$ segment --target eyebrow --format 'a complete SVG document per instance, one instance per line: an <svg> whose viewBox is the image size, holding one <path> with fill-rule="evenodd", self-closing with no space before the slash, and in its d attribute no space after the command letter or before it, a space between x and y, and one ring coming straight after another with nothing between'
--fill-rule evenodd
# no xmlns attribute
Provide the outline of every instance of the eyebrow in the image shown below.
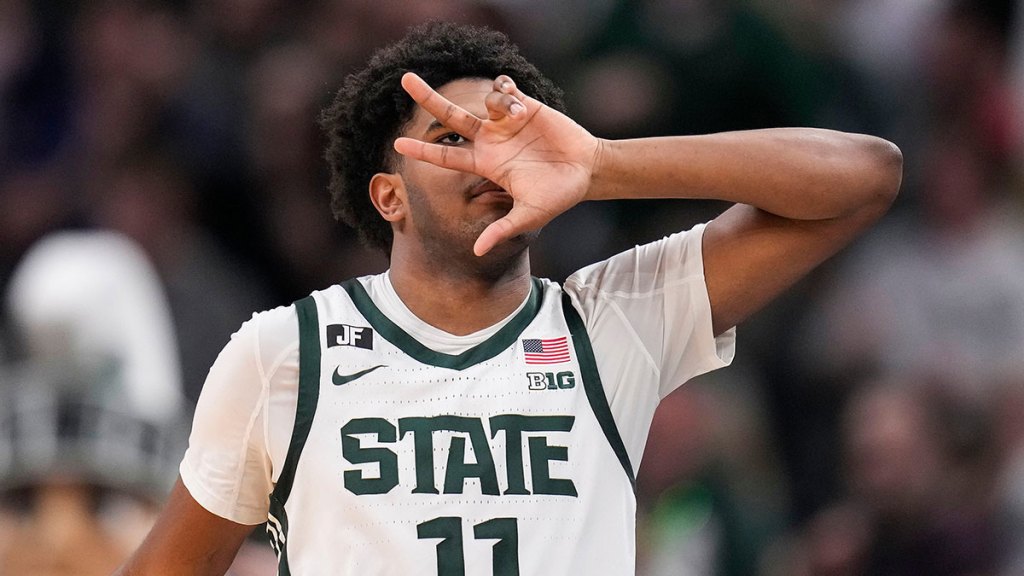
<svg viewBox="0 0 1024 576"><path fill-rule="evenodd" d="M441 122L436 119L432 119L432 120L425 129L425 133L429 133L436 130L441 129L448 129Z"/></svg>

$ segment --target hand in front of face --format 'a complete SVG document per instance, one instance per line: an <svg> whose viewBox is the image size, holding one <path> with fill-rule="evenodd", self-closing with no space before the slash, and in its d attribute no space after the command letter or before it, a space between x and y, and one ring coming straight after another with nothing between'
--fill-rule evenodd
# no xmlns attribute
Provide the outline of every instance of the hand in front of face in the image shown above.
<svg viewBox="0 0 1024 576"><path fill-rule="evenodd" d="M495 79L491 91L484 99L488 118L481 118L452 103L433 89L415 73L405 73L401 85L419 105L445 126L472 142L472 146L461 147L430 143L406 137L398 138L394 145L396 151L406 156L447 168L476 174L497 183L513 197L513 207L508 214L488 226L475 242L474 253L481 256L499 243L527 231L538 229L582 200L589 186L601 148L601 142L568 117L521 92L509 77L502 75Z"/></svg>

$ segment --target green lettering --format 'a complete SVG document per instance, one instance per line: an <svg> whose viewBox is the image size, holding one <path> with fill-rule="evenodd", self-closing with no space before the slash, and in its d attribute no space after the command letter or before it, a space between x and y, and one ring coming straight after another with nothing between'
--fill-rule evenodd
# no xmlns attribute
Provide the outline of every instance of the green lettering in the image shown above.
<svg viewBox="0 0 1024 576"><path fill-rule="evenodd" d="M478 540L483 539L497 539L492 549L492 572L494 576L519 576L517 519L513 518L494 518L474 525L474 538Z"/></svg>
<svg viewBox="0 0 1024 576"><path fill-rule="evenodd" d="M445 429L468 433L476 459L476 463L467 463L465 456L465 438L452 437L446 469L444 493L463 493L465 479L474 477L480 480L481 493L489 495L499 495L499 488L494 463L482 424L479 419L446 416L456 421L448 423Z"/></svg>
<svg viewBox="0 0 1024 576"><path fill-rule="evenodd" d="M422 417L409 417L399 419L399 432L402 439L409 432L413 433L415 457L415 466L417 483L412 493L433 494L439 494L435 484L432 434L434 430L432 418Z"/></svg>
<svg viewBox="0 0 1024 576"><path fill-rule="evenodd" d="M395 427L385 419L377 418L359 418L351 420L341 428L342 452L344 459L353 464L363 464L377 462L380 475L376 478L366 478L360 470L346 470L343 475L345 488L358 495L387 493L398 485L398 473L397 454L386 448L362 448L359 438L354 435L363 434L375 434L379 442L392 443L396 440Z"/></svg>
<svg viewBox="0 0 1024 576"><path fill-rule="evenodd" d="M578 494L572 479L565 479L551 478L549 461L568 461L568 448L563 446L551 446L547 444L547 438L542 436L528 438L530 456L532 488L535 494L562 495L576 497ZM536 418L546 418L548 426L544 430L566 432L571 430L575 417L567 416L533 417Z"/></svg>
<svg viewBox="0 0 1024 576"><path fill-rule="evenodd" d="M575 387L575 374L571 371L563 371L565 372L560 372L556 375L557 381L557 385L559 389L570 389Z"/></svg>
<svg viewBox="0 0 1024 576"><path fill-rule="evenodd" d="M504 495L525 495L530 493L525 486L524 460L522 450L522 436L524 432L569 432L574 424L574 416L530 416L514 414L507 414L491 417L490 422L492 438L502 429L505 433L506 472L509 485ZM550 479L548 460L567 460L567 448L547 445L545 437L529 438L533 487L534 493L577 496L572 480Z"/></svg>
<svg viewBox="0 0 1024 576"><path fill-rule="evenodd" d="M476 459L475 463L466 462L466 439L456 436L451 439L445 474L444 493L463 493L465 480L472 477L479 478L482 494L499 495L499 490L494 463L483 427L479 418L444 415L434 417L412 417L399 419L399 426L402 437L408 432L413 432L414 439L417 485L413 492L435 494L439 493L435 484L432 434L436 431L450 431L468 434Z"/></svg>
<svg viewBox="0 0 1024 576"><path fill-rule="evenodd" d="M567 448L562 446L548 446L546 437L529 437L530 457L533 488L535 494L540 494L577 496L577 491L571 479L558 479L550 477L549 462L553 460L560 461L568 461Z"/></svg>
<svg viewBox="0 0 1024 576"><path fill-rule="evenodd" d="M442 540L436 545L437 561L437 575L442 576L465 576L465 562L463 549L462 520L458 517L439 517L417 525L417 539L438 539Z"/></svg>

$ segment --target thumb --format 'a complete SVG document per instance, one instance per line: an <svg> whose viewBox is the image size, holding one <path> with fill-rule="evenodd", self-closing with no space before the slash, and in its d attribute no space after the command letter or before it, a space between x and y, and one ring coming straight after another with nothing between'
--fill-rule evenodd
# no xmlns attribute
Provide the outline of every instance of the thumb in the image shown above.
<svg viewBox="0 0 1024 576"><path fill-rule="evenodd" d="M519 205L512 208L508 214L487 226L479 236L474 245L474 255L483 256L498 244L530 230L540 228L545 222L541 211L533 207Z"/></svg>

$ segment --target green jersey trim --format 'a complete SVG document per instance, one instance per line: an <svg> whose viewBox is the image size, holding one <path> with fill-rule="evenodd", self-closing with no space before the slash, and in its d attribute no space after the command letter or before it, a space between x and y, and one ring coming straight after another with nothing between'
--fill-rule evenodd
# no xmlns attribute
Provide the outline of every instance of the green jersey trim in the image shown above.
<svg viewBox="0 0 1024 576"><path fill-rule="evenodd" d="M635 494L636 491L636 481L626 448L617 428L607 400L598 370L590 340L581 317L573 305L568 294L563 292L562 301L563 313L569 328L578 361L586 395L595 416L610 445L624 469Z"/></svg>
<svg viewBox="0 0 1024 576"><path fill-rule="evenodd" d="M296 417L286 458L272 496L283 507L291 491L299 458L310 431L317 407L320 383L321 349L317 308L313 296L308 296L295 303L298 318L299 336L299 380Z"/></svg>
<svg viewBox="0 0 1024 576"><path fill-rule="evenodd" d="M312 296L308 296L294 303L297 312L299 339L299 383L295 423L281 474L270 497L270 514L267 528L278 556L278 575L290 576L287 551L288 520L284 506L291 492L298 462L311 428L318 401L320 382L321 352L318 315L316 304ZM271 525L276 519L278 534L271 530Z"/></svg>
<svg viewBox="0 0 1024 576"><path fill-rule="evenodd" d="M373 302L366 290L358 280L352 279L343 282L339 285L347 292L356 308L379 334L410 357L421 363L438 367L462 370L491 359L514 344L520 335L532 321L540 310L543 296L543 287L539 279L533 277L531 291L525 306L510 321L487 340L457 355L448 354L435 351L425 346L383 314Z"/></svg>
<svg viewBox="0 0 1024 576"><path fill-rule="evenodd" d="M272 549L278 557L278 576L291 576L290 567L288 562L287 547L288 519L283 503L277 499L275 495L271 495L268 519L266 526L269 542Z"/></svg>

